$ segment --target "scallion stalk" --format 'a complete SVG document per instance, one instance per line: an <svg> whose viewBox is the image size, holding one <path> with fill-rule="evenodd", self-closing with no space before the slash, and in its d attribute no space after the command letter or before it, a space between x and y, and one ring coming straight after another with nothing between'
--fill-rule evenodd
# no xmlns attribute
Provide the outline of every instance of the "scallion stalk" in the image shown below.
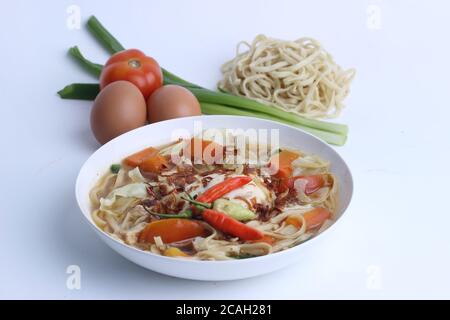
<svg viewBox="0 0 450 320"><path fill-rule="evenodd" d="M100 76L103 66L103 65L91 62L91 61L85 58L77 46L76 46L69 48L69 54L77 60L79 64L83 66L85 69L98 78Z"/></svg>
<svg viewBox="0 0 450 320"><path fill-rule="evenodd" d="M286 124L294 127L299 128L320 138L328 143L335 145L341 146L345 144L347 138L346 134L324 131L320 130L282 119L276 117L268 114L253 111L249 111L228 106L224 105L207 103L201 102L201 109L203 114L212 115L229 115L246 116L269 120Z"/></svg>
<svg viewBox="0 0 450 320"><path fill-rule="evenodd" d="M94 100L100 91L99 84L85 83L75 83L68 85L61 90L57 92L60 97L64 99L68 99L89 100Z"/></svg>
<svg viewBox="0 0 450 320"><path fill-rule="evenodd" d="M87 25L89 30L102 45L112 54L125 50L121 43L103 26L95 16L91 16L88 20Z"/></svg>
<svg viewBox="0 0 450 320"><path fill-rule="evenodd" d="M286 121L315 129L332 132L345 135L348 133L348 128L346 125L310 119L296 115L296 114L281 110L271 106L258 102L254 100L220 92L217 92L205 89L192 88L188 88L197 98L201 102L224 105L242 109L249 111L256 112L265 113L283 120Z"/></svg>

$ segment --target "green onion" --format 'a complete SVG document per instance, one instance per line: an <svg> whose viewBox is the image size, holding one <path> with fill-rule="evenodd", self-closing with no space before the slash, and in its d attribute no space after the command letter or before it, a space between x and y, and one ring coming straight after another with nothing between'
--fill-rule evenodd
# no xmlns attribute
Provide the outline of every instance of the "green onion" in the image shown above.
<svg viewBox="0 0 450 320"><path fill-rule="evenodd" d="M165 69L161 67L161 68L163 75L164 81L164 85L170 84L179 85L183 86L187 88L203 88L195 84L189 82L173 74Z"/></svg>
<svg viewBox="0 0 450 320"><path fill-rule="evenodd" d="M76 46L69 48L69 54L77 60L79 64L83 66L85 69L98 78L100 76L103 66L100 64L94 63L85 58L77 46Z"/></svg>
<svg viewBox="0 0 450 320"><path fill-rule="evenodd" d="M115 37L110 34L108 30L101 24L95 16L91 16L88 20L87 24L89 30L102 45L112 54L125 50L125 49Z"/></svg>
<svg viewBox="0 0 450 320"><path fill-rule="evenodd" d="M69 85L68 85L61 90L57 92L60 97L64 99L69 99L90 100L95 100L96 96L100 92L100 88L98 84L74 83Z"/></svg>
<svg viewBox="0 0 450 320"><path fill-rule="evenodd" d="M264 113L289 122L298 124L305 127L309 127L314 129L332 132L345 135L348 133L348 127L345 125L328 122L305 118L297 115L253 100L225 93L211 91L206 89L188 88L197 98L201 102L215 104L226 105L253 112L257 112Z"/></svg>
<svg viewBox="0 0 450 320"><path fill-rule="evenodd" d="M341 146L345 144L347 137L345 134L326 131L324 131L309 127L300 125L300 124L281 119L271 115L263 113L253 111L249 111L223 105L206 103L201 102L201 109L203 114L212 115L233 115L254 117L283 123L303 130L314 135L319 138L331 144Z"/></svg>
<svg viewBox="0 0 450 320"><path fill-rule="evenodd" d="M121 165L119 164L112 164L110 168L111 173L117 174L120 170L121 169Z"/></svg>

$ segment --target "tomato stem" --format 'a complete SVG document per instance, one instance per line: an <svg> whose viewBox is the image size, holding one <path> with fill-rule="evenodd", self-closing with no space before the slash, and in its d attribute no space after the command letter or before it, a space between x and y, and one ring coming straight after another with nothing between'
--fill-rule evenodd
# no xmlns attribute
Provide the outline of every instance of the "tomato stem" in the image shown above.
<svg viewBox="0 0 450 320"><path fill-rule="evenodd" d="M128 61L128 65L133 68L137 69L137 68L141 67L141 64L139 60L135 59L132 59Z"/></svg>

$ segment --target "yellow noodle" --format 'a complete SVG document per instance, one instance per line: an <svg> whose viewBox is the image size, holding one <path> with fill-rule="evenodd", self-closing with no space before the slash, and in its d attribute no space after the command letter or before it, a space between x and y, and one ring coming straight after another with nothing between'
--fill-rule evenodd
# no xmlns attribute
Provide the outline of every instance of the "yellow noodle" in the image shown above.
<svg viewBox="0 0 450 320"><path fill-rule="evenodd" d="M237 46L235 58L222 66L223 79L218 84L220 89L233 94L247 97L306 117L315 118L325 117L329 118L338 116L344 106L343 101L349 93L350 84L355 74L355 69L344 70L336 64L330 54L321 46L319 42L311 38L303 38L293 41L286 41L269 38L263 35L258 35L251 44L240 42ZM240 52L243 45L249 48L244 52Z"/></svg>

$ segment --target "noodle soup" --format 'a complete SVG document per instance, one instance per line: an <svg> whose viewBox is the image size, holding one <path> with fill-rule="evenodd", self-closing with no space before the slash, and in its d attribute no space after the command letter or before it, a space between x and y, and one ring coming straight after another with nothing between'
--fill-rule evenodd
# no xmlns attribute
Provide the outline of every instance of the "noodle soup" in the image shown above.
<svg viewBox="0 0 450 320"><path fill-rule="evenodd" d="M201 260L226 260L256 257L284 250L297 245L315 236L332 224L335 218L338 187L335 176L329 171L329 162L298 150L257 146L256 150L264 150L263 157L260 153L257 161L252 161L253 147L249 144L240 149L233 145L221 145L212 141L190 138L160 147L149 147L127 157L119 164L112 164L110 171L101 177L90 193L93 220L98 227L112 237L138 249L165 256ZM228 161L230 153L234 161Z"/></svg>

